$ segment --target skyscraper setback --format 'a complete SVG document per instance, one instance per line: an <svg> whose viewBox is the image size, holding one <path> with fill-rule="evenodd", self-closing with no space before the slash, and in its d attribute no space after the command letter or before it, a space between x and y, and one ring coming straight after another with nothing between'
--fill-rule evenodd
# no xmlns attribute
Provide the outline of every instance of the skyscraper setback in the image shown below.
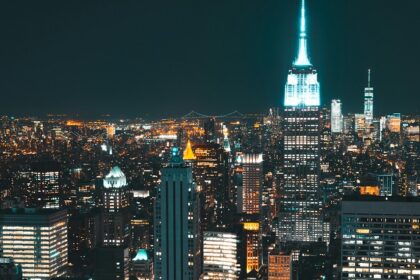
<svg viewBox="0 0 420 280"><path fill-rule="evenodd" d="M316 241L323 236L323 229L321 216L322 204L319 187L320 153L320 114L319 110L320 100L320 88L317 78L317 74L308 57L307 48L307 40L305 10L305 1L302 0L301 13L298 56L289 72L285 89L284 110L284 184L281 195L281 207L279 217L279 238L284 241Z"/></svg>

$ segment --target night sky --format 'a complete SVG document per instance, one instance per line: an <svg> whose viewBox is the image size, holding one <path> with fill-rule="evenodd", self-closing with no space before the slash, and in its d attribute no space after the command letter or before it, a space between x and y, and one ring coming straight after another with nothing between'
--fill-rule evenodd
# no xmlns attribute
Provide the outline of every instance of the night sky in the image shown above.
<svg viewBox="0 0 420 280"><path fill-rule="evenodd" d="M266 112L271 106L281 106L287 72L296 54L299 0L253 0L163 1L155 0L109 1L17 1L0 1L0 115L44 115L48 113L65 113L91 117L109 113L114 116L145 117L180 116L192 110L208 114L227 113L236 110L243 112ZM375 89L375 114L418 111L420 100L420 0L385 1L381 0L307 0L310 57L318 71L321 87L322 103L328 104L332 98L342 98L344 112L362 112L363 90L367 82L367 69L372 67L372 82Z"/></svg>

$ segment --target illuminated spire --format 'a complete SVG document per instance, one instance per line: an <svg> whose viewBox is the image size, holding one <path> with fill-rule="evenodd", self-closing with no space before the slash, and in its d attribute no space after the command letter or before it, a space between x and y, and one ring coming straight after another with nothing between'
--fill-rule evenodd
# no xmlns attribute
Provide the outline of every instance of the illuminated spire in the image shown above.
<svg viewBox="0 0 420 280"><path fill-rule="evenodd" d="M224 134L223 144L224 150L229 153L231 152L231 149L229 139L228 137L229 133L228 135L228 130L226 126L224 124L223 127L223 136Z"/></svg>
<svg viewBox="0 0 420 280"><path fill-rule="evenodd" d="M302 0L301 13L300 25L299 42L299 49L297 58L294 63L295 66L310 66L312 65L309 60L307 50L307 39L306 28L305 7L305 0Z"/></svg>
<svg viewBox="0 0 420 280"><path fill-rule="evenodd" d="M196 157L192 149L191 142L188 140L186 147L183 153L183 160L195 160L196 158Z"/></svg>
<svg viewBox="0 0 420 280"><path fill-rule="evenodd" d="M368 69L368 88L372 87L370 86L371 82L371 69Z"/></svg>

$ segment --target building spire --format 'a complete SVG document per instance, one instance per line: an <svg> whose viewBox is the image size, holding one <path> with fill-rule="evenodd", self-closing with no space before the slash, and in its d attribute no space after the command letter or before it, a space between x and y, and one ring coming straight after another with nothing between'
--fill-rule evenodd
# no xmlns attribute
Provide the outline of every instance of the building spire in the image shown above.
<svg viewBox="0 0 420 280"><path fill-rule="evenodd" d="M371 69L368 69L368 88L370 88L371 82Z"/></svg>
<svg viewBox="0 0 420 280"><path fill-rule="evenodd" d="M299 47L298 54L297 58L294 63L295 66L310 66L312 65L309 60L307 50L307 39L306 28L305 7L305 0L302 0L301 9L300 29L299 38Z"/></svg>

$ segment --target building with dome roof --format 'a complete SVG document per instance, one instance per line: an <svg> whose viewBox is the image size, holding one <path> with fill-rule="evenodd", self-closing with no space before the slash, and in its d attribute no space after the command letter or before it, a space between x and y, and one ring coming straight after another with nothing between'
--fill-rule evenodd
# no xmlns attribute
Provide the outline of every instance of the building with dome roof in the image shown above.
<svg viewBox="0 0 420 280"><path fill-rule="evenodd" d="M114 166L111 170L105 177L103 181L104 187L107 188L121 188L127 186L126 176L118 166Z"/></svg>
<svg viewBox="0 0 420 280"><path fill-rule="evenodd" d="M103 188L101 188L103 207L101 212L102 242L102 246L95 249L94 279L121 279L129 279L129 255L130 231L129 191L126 176L118 166L114 166L103 180Z"/></svg>
<svg viewBox="0 0 420 280"><path fill-rule="evenodd" d="M113 246L128 245L129 233L129 217L128 213L129 199L129 192L128 192L126 176L118 166L114 166L103 180L103 204L104 208L103 215L103 222L104 226L103 237L103 246Z"/></svg>

